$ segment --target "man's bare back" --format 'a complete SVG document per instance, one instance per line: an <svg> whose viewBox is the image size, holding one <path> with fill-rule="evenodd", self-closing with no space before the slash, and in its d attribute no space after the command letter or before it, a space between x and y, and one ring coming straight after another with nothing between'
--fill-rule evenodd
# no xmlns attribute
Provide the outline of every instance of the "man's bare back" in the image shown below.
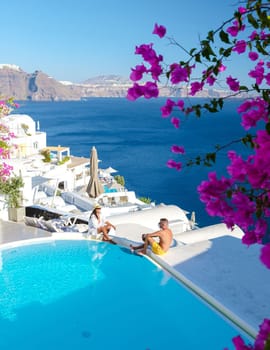
<svg viewBox="0 0 270 350"><path fill-rule="evenodd" d="M159 232L160 235L158 236L159 238L159 244L161 248L162 248L164 252L167 252L172 242L172 238L173 236L172 231L168 228L161 230Z"/></svg>

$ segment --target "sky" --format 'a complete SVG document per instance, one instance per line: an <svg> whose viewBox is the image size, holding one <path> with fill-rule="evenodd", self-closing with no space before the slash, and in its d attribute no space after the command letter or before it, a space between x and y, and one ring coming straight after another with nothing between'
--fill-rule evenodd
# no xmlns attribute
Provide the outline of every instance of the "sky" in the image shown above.
<svg viewBox="0 0 270 350"><path fill-rule="evenodd" d="M40 70L58 80L77 82L82 82L91 77L100 75L115 74L129 77L131 67L142 62L139 56L134 55L135 46L140 44L153 42L160 51L168 54L168 62L176 61L181 59L181 50L168 44L166 39L161 40L152 34L154 23L163 24L167 29L167 36L172 37L185 48L189 49L197 45L199 41L210 29L215 29L225 20L230 17L236 7L237 0L146 0L36 0L13 0L1 2L1 19L0 23L1 39L1 48L0 63L16 64L29 73ZM241 64L237 69L241 71Z"/></svg>

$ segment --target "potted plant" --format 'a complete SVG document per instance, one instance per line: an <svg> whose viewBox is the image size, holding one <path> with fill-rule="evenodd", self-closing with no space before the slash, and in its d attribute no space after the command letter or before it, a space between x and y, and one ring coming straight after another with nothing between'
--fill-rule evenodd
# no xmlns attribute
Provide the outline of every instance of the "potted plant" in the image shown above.
<svg viewBox="0 0 270 350"><path fill-rule="evenodd" d="M22 205L22 194L21 190L24 185L22 177L17 175L15 176L9 177L8 179L0 181L0 193L4 194L7 202L8 208L8 210L9 220L14 221L22 221L25 214L25 209Z"/></svg>

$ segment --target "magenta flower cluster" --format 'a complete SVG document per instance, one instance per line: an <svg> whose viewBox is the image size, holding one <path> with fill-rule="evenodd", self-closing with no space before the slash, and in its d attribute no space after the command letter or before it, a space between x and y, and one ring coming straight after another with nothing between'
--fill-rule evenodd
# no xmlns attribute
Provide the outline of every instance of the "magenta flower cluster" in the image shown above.
<svg viewBox="0 0 270 350"><path fill-rule="evenodd" d="M266 318L265 318L259 328L259 331L256 338L253 347L251 344L247 345L245 343L241 336L234 337L233 340L233 345L234 343L235 350L265 350L266 348L266 343L270 341L270 320Z"/></svg>
<svg viewBox="0 0 270 350"><path fill-rule="evenodd" d="M5 124L1 123L0 126L0 177L0 181L6 181L11 174L13 167L9 165L5 162L5 160L10 158L10 152L12 147L11 144L11 139L15 137L13 133L10 132L8 128ZM13 109L18 107L18 104L14 103L12 99L8 99L10 100L4 100L0 101L0 118L2 118L10 114L10 113Z"/></svg>

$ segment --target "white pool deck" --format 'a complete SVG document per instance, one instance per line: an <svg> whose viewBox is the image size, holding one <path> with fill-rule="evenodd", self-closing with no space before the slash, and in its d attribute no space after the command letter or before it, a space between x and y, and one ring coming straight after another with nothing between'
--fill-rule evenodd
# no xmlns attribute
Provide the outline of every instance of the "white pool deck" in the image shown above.
<svg viewBox="0 0 270 350"><path fill-rule="evenodd" d="M247 248L241 242L242 231L238 229L232 232L221 224L179 234L175 234L172 246L166 255L160 257L149 252L150 257L170 272L177 278L179 278L197 293L201 294L205 298L253 336L257 333L258 327L264 318L270 316L270 272L259 261L260 249L258 245ZM4 247L20 241L45 239L50 237L54 239L85 239L83 235L78 233L51 233L34 227L26 226L22 223L15 223L0 220L0 246ZM117 226L115 238L118 243L128 247L131 242L140 243L141 233L153 232L153 220L148 224L144 221L137 224L132 220L124 224L122 217L109 220Z"/></svg>

